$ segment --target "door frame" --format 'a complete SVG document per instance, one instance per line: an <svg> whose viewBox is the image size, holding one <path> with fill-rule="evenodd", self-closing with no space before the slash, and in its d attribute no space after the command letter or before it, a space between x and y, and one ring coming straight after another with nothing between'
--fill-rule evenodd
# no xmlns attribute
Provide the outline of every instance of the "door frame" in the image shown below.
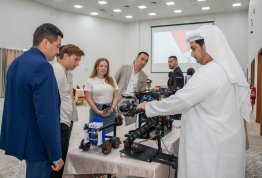
<svg viewBox="0 0 262 178"><path fill-rule="evenodd" d="M256 122L259 123L260 123L260 135L262 135L262 100L261 102L262 94L262 47L258 53L258 57L257 72L257 95L256 100L257 98L256 113Z"/></svg>

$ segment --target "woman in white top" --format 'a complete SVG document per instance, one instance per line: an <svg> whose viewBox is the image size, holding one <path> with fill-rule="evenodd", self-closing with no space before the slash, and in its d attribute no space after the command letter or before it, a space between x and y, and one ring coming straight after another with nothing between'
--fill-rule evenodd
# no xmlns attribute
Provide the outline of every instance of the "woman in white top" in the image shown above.
<svg viewBox="0 0 262 178"><path fill-rule="evenodd" d="M93 118L99 117L103 119L104 125L110 124L110 123L114 122L115 117L115 113L114 110L117 105L118 99L118 88L117 84L115 80L112 76L109 75L109 61L105 58L99 58L96 62L93 69L91 76L89 77L85 86L84 93L85 91L85 97L90 107L89 116L89 121L91 122ZM109 127L111 128L106 129L106 133L113 131L113 127Z"/></svg>

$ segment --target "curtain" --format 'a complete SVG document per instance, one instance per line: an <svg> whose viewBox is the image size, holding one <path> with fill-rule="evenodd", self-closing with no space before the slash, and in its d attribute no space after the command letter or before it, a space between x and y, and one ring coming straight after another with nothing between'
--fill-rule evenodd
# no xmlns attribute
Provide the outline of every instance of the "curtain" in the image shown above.
<svg viewBox="0 0 262 178"><path fill-rule="evenodd" d="M25 51L12 49L0 48L0 80L1 78L0 87L0 97L4 97L5 93L6 79L6 74L9 67L13 60L17 57L21 55L21 54Z"/></svg>

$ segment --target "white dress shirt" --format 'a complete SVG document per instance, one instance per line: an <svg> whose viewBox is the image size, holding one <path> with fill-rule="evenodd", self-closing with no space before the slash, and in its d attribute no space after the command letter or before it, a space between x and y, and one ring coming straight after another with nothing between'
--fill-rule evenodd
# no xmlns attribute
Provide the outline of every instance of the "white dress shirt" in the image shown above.
<svg viewBox="0 0 262 178"><path fill-rule="evenodd" d="M124 95L129 96L134 96L134 92L136 91L138 79L139 77L139 73L135 74L134 67L133 67L132 71L128 85L128 86L125 92L124 91Z"/></svg>

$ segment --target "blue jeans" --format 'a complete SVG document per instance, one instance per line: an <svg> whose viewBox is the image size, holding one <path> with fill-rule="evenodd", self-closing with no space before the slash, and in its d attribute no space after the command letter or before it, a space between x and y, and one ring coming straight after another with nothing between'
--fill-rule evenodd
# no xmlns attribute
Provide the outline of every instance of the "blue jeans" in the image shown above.
<svg viewBox="0 0 262 178"><path fill-rule="evenodd" d="M89 116L89 122L91 122L93 118L94 118L98 117L103 119L103 126L110 124L114 122L115 122L115 114L116 116L115 112L112 112L111 115L110 115L107 117L103 117L99 115L93 110L90 107ZM99 104L95 103L98 109L99 110L103 110L103 104ZM108 133L113 131L113 127L108 127L110 128L105 129L105 133ZM107 103L109 104L105 104L111 107L111 103Z"/></svg>
<svg viewBox="0 0 262 178"><path fill-rule="evenodd" d="M27 164L26 171L26 178L49 178L51 173L51 163L48 161L47 160L43 161L27 161L26 159L26 166Z"/></svg>

